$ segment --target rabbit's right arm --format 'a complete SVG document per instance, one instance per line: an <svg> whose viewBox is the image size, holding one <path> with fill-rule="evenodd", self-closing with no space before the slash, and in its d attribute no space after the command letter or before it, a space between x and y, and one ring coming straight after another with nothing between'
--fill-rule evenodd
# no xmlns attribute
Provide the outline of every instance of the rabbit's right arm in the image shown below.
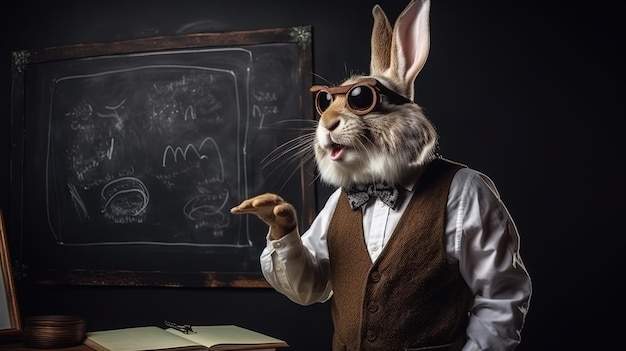
<svg viewBox="0 0 626 351"><path fill-rule="evenodd" d="M297 227L297 217L295 208L278 195L271 193L266 193L245 200L238 205L230 210L232 214L253 214L258 217L270 227L270 240L277 240L291 232Z"/></svg>

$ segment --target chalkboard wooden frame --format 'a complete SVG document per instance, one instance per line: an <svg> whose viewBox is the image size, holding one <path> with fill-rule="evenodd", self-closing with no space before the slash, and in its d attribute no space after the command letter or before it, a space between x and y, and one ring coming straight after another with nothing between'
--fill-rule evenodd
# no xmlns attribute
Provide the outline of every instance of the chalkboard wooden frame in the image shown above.
<svg viewBox="0 0 626 351"><path fill-rule="evenodd" d="M222 201L220 209L224 212L244 198L266 190L281 193L299 209L301 225L310 224L315 212L314 168L310 159L280 156L278 150L286 150L288 141L297 139L311 124L313 113L309 88L312 82L311 53L311 27L304 26L219 33L200 33L72 45L13 52L11 139L11 225L18 232L16 265L20 267L19 278L34 284L227 287L269 287L259 271L258 256L264 245L266 227L254 216L235 216L236 220L221 214L220 225L209 219L195 222L195 227L178 228L178 218L166 223L169 214L163 214L154 226L148 227L148 220L120 214L121 203L112 209L101 208L109 214L94 224L89 224L97 211L87 212L88 205L76 200L83 193L97 187L102 197L109 190L117 194L133 192L135 197L124 202L142 201L142 207L133 213L146 213L148 188L137 189L137 167L132 166L110 173L98 173L90 183L83 183L77 188L71 179L60 176L67 164L80 164L82 181L105 163L82 151L99 143L98 134L116 134L110 123L103 131L100 124L78 125L97 111L76 108L58 107L61 94L67 100L84 100L85 91L107 96L113 91L125 91L147 76L158 81L135 90L150 89L150 113L143 113L141 129L153 121L157 94L161 98L181 86L180 95L211 91L214 95L196 95L203 99L187 104L203 104L204 111L223 134L204 125L197 127L210 135L201 142L205 146L212 143L223 166L219 184L226 184L222 192L206 186L217 177L205 174L203 179L192 179L203 192L202 210L216 210L217 206L208 207L206 201ZM164 131L164 121L179 118L182 114L170 99L159 111L169 108L169 116L149 129L173 138L194 133L192 129L173 136ZM172 187L175 179L210 157L205 154L192 166L155 177L160 188ZM118 130L126 128L131 119L123 119L116 109L127 99L115 107L105 106L109 114L98 112L97 117L117 120ZM166 225L172 227L172 236L186 236L182 239L153 240L144 238ZM77 237L91 232L101 235L128 235L136 238L86 241ZM236 122L230 122L230 117L217 116L211 111L225 106L232 111L242 109ZM186 147L168 145L171 157L187 157L190 146L199 146L190 142ZM226 174L219 148L225 145L225 152L237 173ZM159 138L150 135L149 141L126 148L128 154L146 149L150 142L157 143ZM209 239L187 239L204 232L195 229L205 227L214 235ZM106 153L96 150L111 162L114 137ZM77 139L75 129L81 130L81 145L66 142ZM201 119L194 113L186 111L184 120ZM56 193L72 192L71 201L66 201ZM244 65L230 61L242 52ZM70 208L82 214L80 219L71 219ZM91 78L110 77L106 86ZM113 218L122 231L108 225ZM257 169L272 160L267 171ZM115 176L125 181L111 185ZM207 98L215 98L212 105L206 106ZM167 209L169 204L161 202L158 208ZM235 148L227 140L237 140ZM198 203L195 212L202 214ZM219 93L227 97L221 102ZM75 118L80 112L83 120Z"/></svg>
<svg viewBox="0 0 626 351"><path fill-rule="evenodd" d="M0 282L0 313L0 341L9 340L14 339L22 335L22 325L14 282L14 277L10 257L4 215L2 209L0 209L0 267L2 275Z"/></svg>

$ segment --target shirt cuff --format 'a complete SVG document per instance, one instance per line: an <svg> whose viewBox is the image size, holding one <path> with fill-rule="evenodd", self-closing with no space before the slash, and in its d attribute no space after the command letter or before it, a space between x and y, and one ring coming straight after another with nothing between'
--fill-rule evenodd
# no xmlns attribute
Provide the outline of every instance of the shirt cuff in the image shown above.
<svg viewBox="0 0 626 351"><path fill-rule="evenodd" d="M266 236L267 244L267 248L271 250L276 250L280 251L282 249L292 246L296 242L300 240L297 228L278 240L270 240L270 231Z"/></svg>

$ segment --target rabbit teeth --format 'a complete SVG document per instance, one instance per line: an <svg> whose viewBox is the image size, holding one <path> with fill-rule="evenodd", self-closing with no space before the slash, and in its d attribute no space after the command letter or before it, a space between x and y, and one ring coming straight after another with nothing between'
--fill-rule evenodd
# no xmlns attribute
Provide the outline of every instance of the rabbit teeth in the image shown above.
<svg viewBox="0 0 626 351"><path fill-rule="evenodd" d="M344 153L345 149L344 146L336 143L333 143L330 148L330 156L331 160L337 160L341 158Z"/></svg>

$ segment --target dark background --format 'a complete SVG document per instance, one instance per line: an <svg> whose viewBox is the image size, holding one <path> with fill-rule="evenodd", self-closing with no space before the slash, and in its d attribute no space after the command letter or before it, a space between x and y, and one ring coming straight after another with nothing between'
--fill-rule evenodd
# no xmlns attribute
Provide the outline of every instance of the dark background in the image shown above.
<svg viewBox="0 0 626 351"><path fill-rule="evenodd" d="M623 226L624 164L621 120L624 116L622 59L623 30L617 6L603 0L583 5L573 2L435 1L431 8L431 54L416 83L416 101L423 106L441 134L440 153L488 174L495 182L518 227L521 237L521 254L533 279L534 291L519 350L605 349L615 345L624 328L622 253L626 243ZM376 1L224 1L174 0L133 1L111 0L107 1L20 1L3 10L2 19L4 29L0 75L0 205L10 217L14 215L9 196L11 51L64 45L206 31L211 32L311 25L313 30L314 73L336 83L348 74L368 71L371 10ZM90 330L154 324L159 326L166 319L197 324L237 324L287 340L294 350L329 350L332 329L328 304L300 307L269 288L192 288L30 285L17 280L20 314L75 314L84 317ZM405 1L379 2L393 22L405 5ZM318 187L318 207L330 189ZM11 235L15 230L8 227L10 243L20 239Z"/></svg>

